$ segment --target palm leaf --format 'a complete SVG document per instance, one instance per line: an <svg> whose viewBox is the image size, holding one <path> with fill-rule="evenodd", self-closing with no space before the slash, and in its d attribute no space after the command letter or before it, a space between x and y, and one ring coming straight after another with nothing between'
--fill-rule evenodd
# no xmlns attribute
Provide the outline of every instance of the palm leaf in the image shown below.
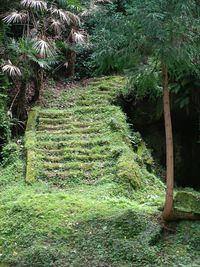
<svg viewBox="0 0 200 267"><path fill-rule="evenodd" d="M32 8L38 10L47 10L47 2L46 2L43 0L23 0L21 1L21 5L23 5L25 7Z"/></svg>
<svg viewBox="0 0 200 267"><path fill-rule="evenodd" d="M63 10L64 9L51 8L50 10L52 15L56 16L59 19L63 22L69 25L72 24L74 24L79 25L80 23L80 18L76 15L71 12Z"/></svg>
<svg viewBox="0 0 200 267"><path fill-rule="evenodd" d="M23 23L28 17L28 16L27 12L23 11L19 12L17 11L13 11L3 18L3 21L8 24L15 23Z"/></svg>
<svg viewBox="0 0 200 267"><path fill-rule="evenodd" d="M56 53L56 49L52 42L48 42L42 39L38 39L38 38L34 40L33 47L40 56L41 57L43 58L55 55Z"/></svg>
<svg viewBox="0 0 200 267"><path fill-rule="evenodd" d="M8 62L8 64L6 64L2 67L2 71L6 73L10 76L12 77L17 76L21 76L22 74L20 69L14 65L12 63L9 59Z"/></svg>

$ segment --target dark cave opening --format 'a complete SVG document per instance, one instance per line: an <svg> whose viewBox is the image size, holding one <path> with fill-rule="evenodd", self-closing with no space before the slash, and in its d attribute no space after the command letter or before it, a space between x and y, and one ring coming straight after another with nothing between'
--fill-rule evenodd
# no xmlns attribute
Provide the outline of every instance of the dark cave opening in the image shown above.
<svg viewBox="0 0 200 267"><path fill-rule="evenodd" d="M195 107L191 106L189 112L187 108L173 110L172 116L174 143L175 176L175 182L177 186L184 187L192 187L197 190L200 189L200 136L199 115ZM165 138L164 121L163 116L157 118L154 111L157 104L153 103L148 99L144 99L142 102L135 104L135 101L127 101L121 97L120 103L121 107L127 115L128 121L132 126L132 130L140 132L147 145L151 150L154 158L156 162L165 168L166 155L165 146Z"/></svg>

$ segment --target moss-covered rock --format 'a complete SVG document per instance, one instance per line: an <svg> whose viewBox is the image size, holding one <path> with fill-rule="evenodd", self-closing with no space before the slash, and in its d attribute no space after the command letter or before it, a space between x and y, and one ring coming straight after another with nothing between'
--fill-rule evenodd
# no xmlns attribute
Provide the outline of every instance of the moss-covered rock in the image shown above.
<svg viewBox="0 0 200 267"><path fill-rule="evenodd" d="M135 159L135 157L133 151L130 150L124 151L120 157L118 158L117 167L117 173L118 181L123 184L130 188L130 186L134 189L136 189L140 187L142 183L142 173L140 168Z"/></svg>
<svg viewBox="0 0 200 267"><path fill-rule="evenodd" d="M175 209L179 211L185 212L189 212L193 213L200 214L200 193L192 191L193 192L185 191L180 191L176 193L175 198Z"/></svg>
<svg viewBox="0 0 200 267"><path fill-rule="evenodd" d="M25 146L27 158L26 165L26 181L29 183L31 183L35 181L36 177L36 173L37 167L36 168L37 159L35 150L36 146L36 129L38 117L39 112L40 108L35 108L29 112L28 121L27 121L25 137Z"/></svg>

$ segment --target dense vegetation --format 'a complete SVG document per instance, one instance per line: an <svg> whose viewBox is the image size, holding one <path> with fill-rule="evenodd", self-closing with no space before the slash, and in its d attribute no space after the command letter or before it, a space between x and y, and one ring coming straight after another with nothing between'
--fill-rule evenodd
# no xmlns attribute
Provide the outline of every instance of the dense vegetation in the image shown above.
<svg viewBox="0 0 200 267"><path fill-rule="evenodd" d="M200 187L199 176L200 168L199 153L200 119L199 26L200 6L198 1L162 0L86 0L28 0L8 1L2 0L0 7L0 188L0 266L39 267L60 266L98 266L200 266Z"/></svg>

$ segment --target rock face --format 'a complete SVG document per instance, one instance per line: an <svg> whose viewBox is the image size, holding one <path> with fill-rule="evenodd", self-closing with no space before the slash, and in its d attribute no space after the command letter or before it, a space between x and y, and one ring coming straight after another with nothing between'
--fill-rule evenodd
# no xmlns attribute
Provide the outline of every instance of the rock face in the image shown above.
<svg viewBox="0 0 200 267"><path fill-rule="evenodd" d="M200 193L196 192L184 191L180 191L176 193L175 200L175 209L179 211L186 212L194 213L196 214L200 214Z"/></svg>

